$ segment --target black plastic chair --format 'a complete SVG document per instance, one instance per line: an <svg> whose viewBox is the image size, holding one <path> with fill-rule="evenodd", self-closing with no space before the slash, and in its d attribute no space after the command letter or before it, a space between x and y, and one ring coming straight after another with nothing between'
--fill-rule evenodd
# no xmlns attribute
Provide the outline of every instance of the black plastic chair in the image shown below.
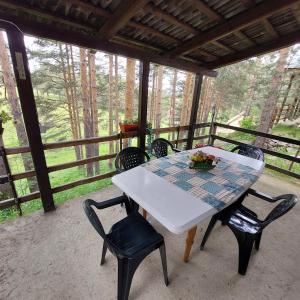
<svg viewBox="0 0 300 300"><path fill-rule="evenodd" d="M261 149L251 145L240 145L235 147L230 151L232 152L236 152L236 150L238 154L253 158L259 160L264 161L264 154L262 150Z"/></svg>
<svg viewBox="0 0 300 300"><path fill-rule="evenodd" d="M211 220L201 244L200 249L203 250L206 242L215 224L219 220L230 228L234 234L238 242L239 248L239 264L238 271L240 275L245 275L247 270L248 265L252 249L254 243L257 250L259 250L260 243L263 230L269 224L288 212L288 211L294 207L297 201L296 196L291 194L287 194L272 198L269 202L274 202L281 201L269 214L263 221L259 220L256 213L243 206L239 206L237 209L229 210L228 209L215 215Z"/></svg>
<svg viewBox="0 0 300 300"><path fill-rule="evenodd" d="M156 138L151 144L150 148L151 154L158 158L163 157L168 155L168 152L169 148L174 152L179 152L181 151L175 148L174 148L173 144L167 140L163 138Z"/></svg>
<svg viewBox="0 0 300 300"><path fill-rule="evenodd" d="M121 150L116 157L115 162L115 166L117 173L121 173L125 171L129 170L142 164L150 160L150 158L148 154L139 148L137 147L128 147ZM130 203L132 207L134 207L134 211L138 211L139 207L140 206L136 203L131 199L130 198ZM145 210L143 210L143 215L146 219L147 215L147 214Z"/></svg>
<svg viewBox="0 0 300 300"><path fill-rule="evenodd" d="M118 300L127 300L128 298L132 279L136 270L145 257L155 250L159 248L163 269L165 284L168 285L167 266L164 238L139 214L132 211L130 204L126 196L121 196L116 198L98 203L93 200L88 199L83 202L83 208L89 220L98 233L104 240L101 262L101 265L104 265L107 248L118 259ZM121 203L125 204L127 210L128 216L113 225L108 234L106 234L102 225L92 206L101 210Z"/></svg>
<svg viewBox="0 0 300 300"><path fill-rule="evenodd" d="M115 160L115 167L118 173L120 173L128 170L138 166L144 163L145 162L150 160L150 158L148 154L139 148L137 147L127 147L120 151L117 156Z"/></svg>

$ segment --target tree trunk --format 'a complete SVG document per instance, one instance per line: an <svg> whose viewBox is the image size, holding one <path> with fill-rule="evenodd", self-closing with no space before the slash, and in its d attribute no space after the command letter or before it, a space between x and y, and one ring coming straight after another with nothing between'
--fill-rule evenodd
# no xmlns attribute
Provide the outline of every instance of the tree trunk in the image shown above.
<svg viewBox="0 0 300 300"><path fill-rule="evenodd" d="M83 115L84 133L84 137L89 139L92 135L92 133L90 105L88 98L88 90L87 69L87 64L86 60L87 58L86 49L80 48L80 62L81 84L81 96L83 108ZM90 144L86 144L85 147L86 154L86 158L92 157L93 153L92 149L93 149ZM91 164L87 164L87 176L93 176L93 163L89 163Z"/></svg>
<svg viewBox="0 0 300 300"><path fill-rule="evenodd" d="M288 86L285 94L284 97L283 101L277 114L276 123L277 124L280 120L281 115L283 111L285 105L291 88L293 81L295 78L295 74L293 74L295 73L291 74Z"/></svg>
<svg viewBox="0 0 300 300"><path fill-rule="evenodd" d="M20 146L28 145L28 141L26 132L25 127L23 121L22 113L18 99L15 85L14 76L12 72L9 57L4 39L3 32L0 32L0 61L2 69L2 73L3 79L7 94L7 99L13 119L13 122L16 130L18 141ZM23 154L21 155L24 167L26 171L34 169L32 159L30 154ZM38 190L37 180L34 178L27 179L28 185L30 192Z"/></svg>
<svg viewBox="0 0 300 300"><path fill-rule="evenodd" d="M188 114L189 100L191 85L192 79L192 75L191 73L187 73L186 77L185 86L184 84L183 98L181 110L180 119L180 125L186 125L186 122ZM183 134L179 135L182 136L182 135Z"/></svg>
<svg viewBox="0 0 300 300"><path fill-rule="evenodd" d="M152 125L154 125L154 114L156 98L156 94L157 78L157 68L155 64L153 67L152 85L151 94L151 100L149 114L149 120Z"/></svg>
<svg viewBox="0 0 300 300"><path fill-rule="evenodd" d="M250 78L250 80L249 89L247 94L246 105L244 114L244 118L249 116L250 114L252 104L254 95L256 80L256 74L252 74Z"/></svg>
<svg viewBox="0 0 300 300"><path fill-rule="evenodd" d="M280 87L282 80L282 76L288 58L289 48L284 48L279 51L279 57L276 68L276 71L272 79L270 86L269 94L265 102L261 113L259 131L266 133L269 131L274 111L276 104L278 100ZM263 147L265 141L265 137L257 137L255 143L256 147Z"/></svg>
<svg viewBox="0 0 300 300"><path fill-rule="evenodd" d="M157 84L156 96L155 111L155 128L160 128L161 122L161 108L162 94L162 90L163 72L163 66L159 65L158 67Z"/></svg>
<svg viewBox="0 0 300 300"><path fill-rule="evenodd" d="M175 69L174 72L172 83L172 89L170 106L169 121L169 125L170 127L174 127L175 125L175 111L176 97L176 93L177 75L177 69ZM172 132L172 140L176 139L175 138L175 132ZM169 138L170 140L170 135Z"/></svg>
<svg viewBox="0 0 300 300"><path fill-rule="evenodd" d="M109 117L108 115L109 121L109 135L110 137L113 133L113 82L114 84L113 77L113 55L109 55L109 85L108 104L108 111ZM113 152L113 143L111 140L109 143L109 154L112 154ZM112 161L110 158L109 163L109 167L112 168Z"/></svg>
<svg viewBox="0 0 300 300"><path fill-rule="evenodd" d="M79 128L79 121L77 117L76 106L75 101L74 84L73 79L71 73L71 69L69 52L68 45L65 45L66 60L67 64L67 70L65 65L64 60L61 44L60 45L59 43L61 60L63 68L63 73L64 81L67 97L69 111L72 135L75 140L79 139L78 126ZM80 160L82 159L82 155L81 150L79 146L75 146L74 149L75 147L76 160Z"/></svg>
<svg viewBox="0 0 300 300"><path fill-rule="evenodd" d="M133 101L134 97L135 77L135 60L133 59L127 58L126 73L126 84L125 105L125 119L132 119L133 117ZM128 147L128 139L127 139L125 140L124 141L124 147Z"/></svg>
<svg viewBox="0 0 300 300"><path fill-rule="evenodd" d="M90 92L91 114L91 120L92 124L93 134L94 138L99 136L99 124L97 100L97 93L96 74L95 59L95 55L94 51L90 50L89 53L89 63L90 85ZM93 147L94 156L99 156L99 144L94 144ZM94 165L95 174L99 174L100 170L100 162L95 162Z"/></svg>
<svg viewBox="0 0 300 300"><path fill-rule="evenodd" d="M78 94L77 91L76 79L75 70L75 66L73 54L73 48L71 45L70 48L71 58L72 74L74 86L72 87L74 87L75 105L76 111L76 115L78 122L78 134L79 138L82 138L81 128L80 123L79 106ZM82 152L82 146L80 146L80 150L82 154L83 150Z"/></svg>

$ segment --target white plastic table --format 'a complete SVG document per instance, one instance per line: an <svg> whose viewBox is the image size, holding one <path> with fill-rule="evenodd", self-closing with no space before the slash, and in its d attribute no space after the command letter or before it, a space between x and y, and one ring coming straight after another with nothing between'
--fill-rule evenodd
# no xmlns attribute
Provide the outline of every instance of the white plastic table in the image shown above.
<svg viewBox="0 0 300 300"><path fill-rule="evenodd" d="M185 250L184 261L188 261L189 256L196 232L197 224L209 217L217 213L216 209L203 201L199 201L196 197L173 184L149 171L143 167L139 166L120 174L116 175L112 178L112 182L143 208L171 232L178 234L188 231ZM231 161L248 166L256 170L260 176L264 167L264 162L217 148L208 146L201 148L201 151ZM237 197L226 204L224 208L236 201L250 186L245 186L245 190L235 196ZM187 153L192 153L200 149L187 150Z"/></svg>

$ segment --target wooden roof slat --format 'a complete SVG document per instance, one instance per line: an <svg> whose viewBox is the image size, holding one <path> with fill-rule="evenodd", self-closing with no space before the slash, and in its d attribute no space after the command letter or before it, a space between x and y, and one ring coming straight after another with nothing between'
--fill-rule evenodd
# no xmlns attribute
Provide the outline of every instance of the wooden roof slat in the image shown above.
<svg viewBox="0 0 300 300"><path fill-rule="evenodd" d="M234 17L231 18L227 21L216 26L211 29L199 34L186 42L167 53L168 56L175 57L195 49L206 43L217 39L237 30L239 30L255 22L267 17L273 13L274 13L298 2L298 0L266 0L261 3L248 9Z"/></svg>
<svg viewBox="0 0 300 300"><path fill-rule="evenodd" d="M104 24L100 29L99 32L105 39L109 39L113 37L121 28L125 26L128 21L136 14L138 10L145 6L149 0L133 0L129 1L121 1L121 2L114 13L112 15Z"/></svg>
<svg viewBox="0 0 300 300"><path fill-rule="evenodd" d="M192 72L215 77L217 73L213 70L209 70L204 67L185 61L182 59L177 59L165 58L158 54L153 52L128 45L121 44L113 41L106 40L74 31L69 31L66 35L66 30L58 27L52 26L54 24L42 23L23 17L12 15L7 15L6 13L0 12L0 18L10 21L17 25L26 34L68 43L82 47L89 48L110 53L112 53L141 60L148 60L155 63Z"/></svg>
<svg viewBox="0 0 300 300"><path fill-rule="evenodd" d="M207 64L206 66L214 69L221 67L247 59L251 57L256 56L262 55L266 53L284 48L300 42L300 30L294 32L278 38L267 43L261 45L257 45L253 47L247 49L233 54L227 55L217 60Z"/></svg>
<svg viewBox="0 0 300 300"><path fill-rule="evenodd" d="M58 22L66 25L75 27L79 29L87 30L87 31L92 29L89 26L80 24L75 22L67 17L57 16L50 14L43 10L38 8L34 8L34 11L29 5L23 4L21 5L20 3L15 0L6 1L4 0L0 0L0 4L5 7L12 9L14 9L17 4L19 10L25 13L34 15L38 17L41 17L53 22L57 23ZM2 19L8 19L6 18L2 17L4 18Z"/></svg>

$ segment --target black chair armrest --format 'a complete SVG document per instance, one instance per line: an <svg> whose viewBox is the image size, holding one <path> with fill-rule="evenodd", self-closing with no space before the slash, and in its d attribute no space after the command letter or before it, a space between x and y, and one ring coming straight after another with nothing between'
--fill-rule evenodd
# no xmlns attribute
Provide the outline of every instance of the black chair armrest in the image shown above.
<svg viewBox="0 0 300 300"><path fill-rule="evenodd" d="M94 206L98 209L103 209L124 203L127 204L128 202L128 197L123 195L112 199L100 202L97 202L91 199L88 199L89 204Z"/></svg>
<svg viewBox="0 0 300 300"><path fill-rule="evenodd" d="M177 152L181 152L181 150L174 148L172 148L173 151L179 153Z"/></svg>
<svg viewBox="0 0 300 300"><path fill-rule="evenodd" d="M248 191L248 193L256 197L268 202L273 203L283 198L275 197L271 196L267 194L250 188Z"/></svg>

